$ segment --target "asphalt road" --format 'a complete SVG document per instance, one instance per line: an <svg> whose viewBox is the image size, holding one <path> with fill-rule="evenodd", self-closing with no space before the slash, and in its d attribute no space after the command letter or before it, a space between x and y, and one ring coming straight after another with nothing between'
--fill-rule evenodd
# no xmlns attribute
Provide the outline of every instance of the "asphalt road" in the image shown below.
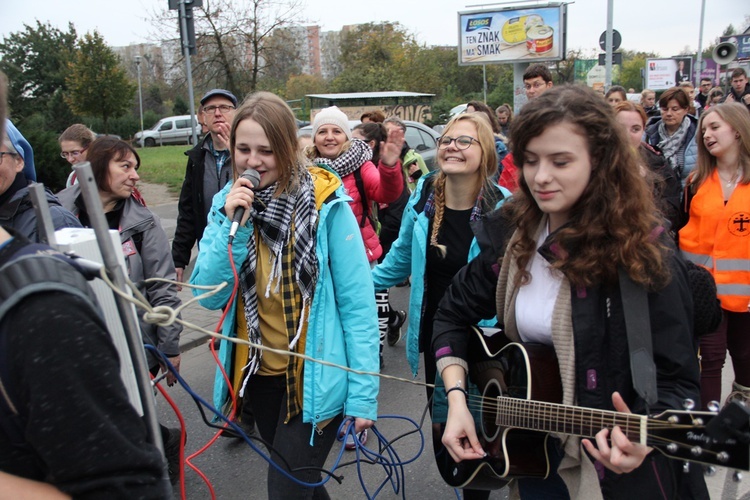
<svg viewBox="0 0 750 500"><path fill-rule="evenodd" d="M176 386L167 390L182 414L188 434L187 456L207 447L203 453L190 461L207 476L218 499L266 499L266 462L244 443L223 437L208 445L215 432L203 422L196 405L185 390ZM416 457L414 461L403 467L403 483L396 485L387 482L377 498L431 499L436 500L457 498L456 492L444 483L435 465L432 452L429 417L425 418L422 430L424 434L424 450L419 454L421 443L416 433L397 441L394 448L403 461ZM392 415L407 417L419 422L425 410L426 400L424 388L404 382L382 379L380 389L377 428L390 442L413 429L402 420L386 417ZM183 356L181 372L193 391L210 402L215 366L203 334L187 331L183 332ZM334 470L334 474L342 477L340 485L332 480L326 485L333 499L368 499L365 488L372 496L388 476L383 467L361 463L362 486L356 464ZM750 487L747 480L738 483L733 480L731 470L719 468L717 474L707 479L712 500L750 500ZM385 367L382 373L412 380L405 357L405 347L403 341L393 347L385 346ZM161 217L164 228L170 238L174 232L177 211L176 203L157 204L147 199L150 208ZM212 498L209 489L194 471L186 467L186 499ZM213 324L218 316L215 311L206 311L195 305L184 313L207 326ZM180 422L162 397L157 397L160 420L170 426L178 426ZM392 304L399 309L408 310L409 288L392 288ZM729 358L724 373L724 394L728 393L733 377ZM327 468L332 469L341 446L337 442L329 457ZM507 489L492 492L492 499L507 499ZM343 452L343 463L355 460L354 452ZM367 444L370 449L378 450L372 434ZM180 296L186 301L191 295L185 289ZM418 381L423 379L421 368Z"/></svg>

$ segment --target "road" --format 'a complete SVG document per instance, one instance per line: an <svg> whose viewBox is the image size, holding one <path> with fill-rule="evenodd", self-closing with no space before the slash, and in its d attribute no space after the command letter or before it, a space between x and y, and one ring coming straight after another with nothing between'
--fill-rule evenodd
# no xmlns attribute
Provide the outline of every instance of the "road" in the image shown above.
<svg viewBox="0 0 750 500"><path fill-rule="evenodd" d="M220 438L203 453L191 461L209 478L218 499L266 498L266 463L244 443L226 438ZM419 455L420 442L416 434L398 440L394 447L402 460L417 456L416 460L404 467L404 482L397 491L388 483L377 498L431 499L437 500L457 498L455 491L445 484L436 468L432 454L429 416L422 427L425 437L424 451ZM377 428L390 441L411 430L403 421L384 417L388 415L406 416L418 422L425 411L426 398L423 387L399 381L382 379L380 389ZM204 334L186 330L182 336L181 345L183 356L181 372L190 387L203 398L210 402L214 372L214 365ZM204 423L196 405L185 391L176 386L168 390L183 416L188 434L187 452L188 456L205 447L215 432ZM732 471L719 467L717 474L707 479L712 500L750 500L750 486L747 481L737 483L732 480ZM354 499L367 498L355 467L351 465L336 470L335 475L343 477L340 485L331 480L326 487L333 499ZM385 346L385 374L412 380L406 361L404 341L393 347ZM195 499L211 498L209 489L194 471L186 468L186 498ZM154 204L147 198L150 208L161 217L164 228L170 238L174 232L176 217L176 203ZM382 467L363 463L361 467L364 484L372 495L387 476ZM212 329L218 319L218 313L192 305L182 313L185 318ZM164 399L159 397L157 402L161 421L170 426L179 426L179 421ZM392 304L399 309L408 310L408 287L392 289ZM728 393L733 377L730 362L724 373L724 394ZM340 446L336 444L325 467L332 468ZM507 489L492 492L492 499L507 499ZM343 462L354 460L354 452L344 452ZM180 294L184 302L190 298L190 294L185 288ZM378 449L371 435L367 444L370 449ZM423 374L421 370L417 381L422 381Z"/></svg>

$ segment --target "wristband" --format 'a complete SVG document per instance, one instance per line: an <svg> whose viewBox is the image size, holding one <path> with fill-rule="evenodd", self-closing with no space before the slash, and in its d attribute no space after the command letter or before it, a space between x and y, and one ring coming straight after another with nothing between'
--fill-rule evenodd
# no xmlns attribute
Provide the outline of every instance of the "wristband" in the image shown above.
<svg viewBox="0 0 750 500"><path fill-rule="evenodd" d="M451 388L446 391L446 398L450 392L455 391L461 391L465 396L468 401L468 393L466 390L459 386L454 386L456 387Z"/></svg>

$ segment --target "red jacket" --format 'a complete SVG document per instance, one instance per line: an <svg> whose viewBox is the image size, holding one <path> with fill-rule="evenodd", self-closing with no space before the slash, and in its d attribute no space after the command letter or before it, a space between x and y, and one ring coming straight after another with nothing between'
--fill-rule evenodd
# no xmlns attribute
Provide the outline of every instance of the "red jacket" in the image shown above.
<svg viewBox="0 0 750 500"><path fill-rule="evenodd" d="M402 192L404 185L400 162L392 167L385 166L381 161L377 167L370 161L366 161L360 168L366 198L368 202L385 203L390 203L396 200ZM357 188L355 177L353 172L342 179L346 192L352 199L350 205L359 224L366 249L369 262L377 261L382 254L382 250L378 235L369 220L362 221L365 216L360 194ZM372 212L372 203L368 203L370 212Z"/></svg>
<svg viewBox="0 0 750 500"><path fill-rule="evenodd" d="M518 186L518 170L514 162L513 155L512 153L508 153L502 161L503 169L498 181L499 185L508 189L512 193Z"/></svg>

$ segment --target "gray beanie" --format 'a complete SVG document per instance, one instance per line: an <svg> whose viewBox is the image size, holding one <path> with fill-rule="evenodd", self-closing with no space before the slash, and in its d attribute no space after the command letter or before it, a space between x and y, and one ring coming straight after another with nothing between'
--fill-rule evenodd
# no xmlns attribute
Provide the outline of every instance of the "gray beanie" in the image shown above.
<svg viewBox="0 0 750 500"><path fill-rule="evenodd" d="M348 140L352 139L351 131L348 118L338 107L334 106L323 109L315 115L312 126L313 139L316 135L319 128L324 125L333 125L339 127L346 135Z"/></svg>

